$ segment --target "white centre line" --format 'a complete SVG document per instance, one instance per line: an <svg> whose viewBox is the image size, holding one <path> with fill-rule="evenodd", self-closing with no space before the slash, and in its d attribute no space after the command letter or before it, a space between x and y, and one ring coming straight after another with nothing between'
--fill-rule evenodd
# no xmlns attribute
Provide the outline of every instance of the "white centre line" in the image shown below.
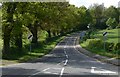
<svg viewBox="0 0 120 77"><path fill-rule="evenodd" d="M66 51L64 51L65 55L67 54Z"/></svg>
<svg viewBox="0 0 120 77"><path fill-rule="evenodd" d="M58 77L62 77L64 71L64 67L63 67L60 73L60 76Z"/></svg>
<svg viewBox="0 0 120 77"><path fill-rule="evenodd" d="M66 55L67 60L68 59L68 55Z"/></svg>
<svg viewBox="0 0 120 77"><path fill-rule="evenodd" d="M64 66L66 66L68 61L67 58L64 64Z"/></svg>

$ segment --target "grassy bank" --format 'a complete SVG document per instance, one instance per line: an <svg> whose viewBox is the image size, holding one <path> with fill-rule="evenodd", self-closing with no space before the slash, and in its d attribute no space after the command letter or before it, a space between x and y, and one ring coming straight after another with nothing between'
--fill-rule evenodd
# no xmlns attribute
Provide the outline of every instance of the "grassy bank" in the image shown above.
<svg viewBox="0 0 120 77"><path fill-rule="evenodd" d="M38 47L34 49L30 52L29 52L25 55L19 58L18 61L19 62L23 62L33 59L39 58L47 54L51 51L52 51L52 50L56 45L56 44L64 38L64 36L60 37L55 37L48 39L49 41L45 44L43 44Z"/></svg>
<svg viewBox="0 0 120 77"><path fill-rule="evenodd" d="M111 30L102 30L95 32L93 36L91 37L94 38L101 38L99 39L103 40L103 32L108 32L107 36L107 40L105 41L109 42L116 43L120 42L119 39L120 41L120 36L119 32L120 34L120 29L113 29Z"/></svg>
<svg viewBox="0 0 120 77"><path fill-rule="evenodd" d="M7 62L7 64L11 63L9 64L15 63L24 62L35 59L39 58L47 54L51 51L52 51L52 50L56 45L56 44L62 40L65 36L56 36L58 37L53 37L48 39L46 43L42 44L40 43L38 47L35 48L34 47L30 53L29 49L29 45L26 46L26 49L22 49L26 52L28 53L19 53L18 55L17 51L14 51L13 49L14 54L10 55L9 55L7 59L3 59L2 65L6 65Z"/></svg>
<svg viewBox="0 0 120 77"><path fill-rule="evenodd" d="M108 45L106 44L111 43L115 44L120 43L119 38L120 40L120 36L119 33L120 29L113 29L111 30L101 30L94 32L94 36L92 33L91 35L93 36L90 36L94 39L88 39L85 41L80 42L80 45L84 48L92 52L93 53L98 54L104 56L106 56L112 58L119 58L120 60L120 50L114 50L110 51L108 47L107 49L107 45L105 49L104 48L104 44L103 37L102 33L106 31L107 33L108 31L107 38L106 42L109 42L105 44ZM112 47L112 44L111 45Z"/></svg>

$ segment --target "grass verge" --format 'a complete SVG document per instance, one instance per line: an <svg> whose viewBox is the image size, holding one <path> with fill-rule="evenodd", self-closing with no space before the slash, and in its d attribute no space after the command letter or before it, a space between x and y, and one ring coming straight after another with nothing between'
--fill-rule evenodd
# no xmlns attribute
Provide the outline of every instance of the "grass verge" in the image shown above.
<svg viewBox="0 0 120 77"><path fill-rule="evenodd" d="M10 53L13 55L9 55L7 59L5 61L3 58L2 65L10 64L8 63L12 64L11 63L15 64L13 63L25 62L35 59L40 58L45 55L52 51L52 50L56 45L56 44L62 40L62 38L63 40L65 36L56 36L58 37L49 38L45 44L39 44L39 46L33 49L32 50L30 53L29 48L29 44L28 47L25 47L27 48L22 50L25 51L18 54L18 50L17 52L16 49L12 48L15 49L11 51L14 53Z"/></svg>
<svg viewBox="0 0 120 77"><path fill-rule="evenodd" d="M96 44L93 46L89 46L91 45L89 41L87 40L83 41L81 41L80 44L82 47L91 52L97 54L104 56L108 56L107 57L120 59L120 50L116 50L112 51L105 50L103 44L100 46L100 42L101 43L100 41L97 45L97 41ZM101 30L94 32L95 33L90 35L92 35L91 38L94 39L101 39L103 42L103 37L102 33L106 31L107 33L108 31L107 38L106 42L113 43L115 44L120 42L119 40L120 36L119 33L120 29L113 29L111 30ZM94 41L91 41L92 44Z"/></svg>
<svg viewBox="0 0 120 77"><path fill-rule="evenodd" d="M102 56L107 56L105 57L113 58L120 59L120 55L119 55L116 53L110 52L112 51L107 51L103 49L97 48L88 48L87 45L82 43L83 44L80 44L82 47L89 51L93 53L98 54Z"/></svg>

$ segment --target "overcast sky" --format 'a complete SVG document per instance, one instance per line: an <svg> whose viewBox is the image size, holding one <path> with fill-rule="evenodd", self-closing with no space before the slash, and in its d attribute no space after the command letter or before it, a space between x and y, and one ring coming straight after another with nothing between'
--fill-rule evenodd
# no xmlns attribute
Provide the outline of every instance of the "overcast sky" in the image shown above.
<svg viewBox="0 0 120 77"><path fill-rule="evenodd" d="M104 3L104 6L107 7L111 6L112 5L116 7L118 7L118 3L120 0L70 0L69 3L72 4L73 4L78 7L83 5L87 7L87 8L92 4L96 3L100 4Z"/></svg>

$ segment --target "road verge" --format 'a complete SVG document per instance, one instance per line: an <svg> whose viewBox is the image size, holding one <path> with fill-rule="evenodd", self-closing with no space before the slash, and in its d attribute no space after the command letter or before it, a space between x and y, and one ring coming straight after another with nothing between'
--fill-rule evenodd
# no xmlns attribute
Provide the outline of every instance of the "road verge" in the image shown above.
<svg viewBox="0 0 120 77"><path fill-rule="evenodd" d="M110 58L96 54L92 53L89 51L83 48L79 45L79 36L78 36L76 41L76 45L75 48L82 53L88 56L96 59L100 61L112 64L118 66L120 66L120 62L119 64L120 60L119 59L111 58Z"/></svg>

